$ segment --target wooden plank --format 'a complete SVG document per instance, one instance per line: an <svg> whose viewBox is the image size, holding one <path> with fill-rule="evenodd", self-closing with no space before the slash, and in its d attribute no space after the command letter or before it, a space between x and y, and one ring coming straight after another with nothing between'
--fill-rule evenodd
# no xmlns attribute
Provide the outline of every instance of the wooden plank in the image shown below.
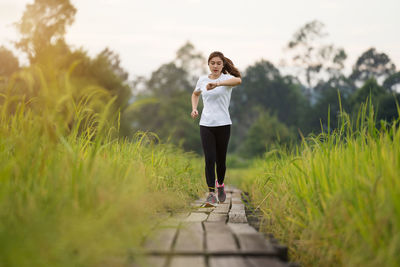
<svg viewBox="0 0 400 267"><path fill-rule="evenodd" d="M184 212L177 212L172 214L172 217L180 219L183 219L189 216L190 214L190 212L186 211Z"/></svg>
<svg viewBox="0 0 400 267"><path fill-rule="evenodd" d="M214 222L223 222L225 223L227 219L227 217L228 217L226 213L224 214L220 214L212 212L207 219L207 221Z"/></svg>
<svg viewBox="0 0 400 267"><path fill-rule="evenodd" d="M238 251L238 249L235 241L232 234L229 232L217 232L209 233L211 232L206 232L206 250L209 252L234 252Z"/></svg>
<svg viewBox="0 0 400 267"><path fill-rule="evenodd" d="M240 250L244 252L264 252L269 253L273 255L277 254L276 250L273 247L271 243L266 240L262 234L258 233L255 233L251 234L238 234L236 235L239 241Z"/></svg>
<svg viewBox="0 0 400 267"><path fill-rule="evenodd" d="M210 215L213 214L221 214L228 215L229 211L228 209L228 211L222 210L214 210L214 211L210 213Z"/></svg>
<svg viewBox="0 0 400 267"><path fill-rule="evenodd" d="M244 209L243 211L230 211L228 215L229 215L229 223L247 223L247 220Z"/></svg>
<svg viewBox="0 0 400 267"><path fill-rule="evenodd" d="M195 210L201 207L205 204L206 200L207 199L202 199L200 200L201 199L197 200L191 203L191 207L193 211L194 208Z"/></svg>
<svg viewBox="0 0 400 267"><path fill-rule="evenodd" d="M146 240L144 244L144 248L148 250L166 251L170 251L172 243L174 239L177 229L175 228L166 228L157 231L151 236L149 236Z"/></svg>
<svg viewBox="0 0 400 267"><path fill-rule="evenodd" d="M190 222L198 222L205 221L207 219L208 215L209 214L203 213L192 213L183 221Z"/></svg>
<svg viewBox="0 0 400 267"><path fill-rule="evenodd" d="M189 267L187 266L194 267L206 267L205 257L201 256L174 256L171 260L170 265L168 266L175 267Z"/></svg>
<svg viewBox="0 0 400 267"><path fill-rule="evenodd" d="M264 266L271 267L285 267L289 266L285 263L275 258L265 257L248 257L247 259L250 264L249 265L256 267L266 267Z"/></svg>
<svg viewBox="0 0 400 267"><path fill-rule="evenodd" d="M230 207L230 203L224 203L226 202L218 204L219 205L215 208L217 209L219 209L224 208L222 209L229 208Z"/></svg>
<svg viewBox="0 0 400 267"><path fill-rule="evenodd" d="M257 233L256 229L249 225L250 224L244 223L227 223L228 226L234 234L250 234Z"/></svg>
<svg viewBox="0 0 400 267"><path fill-rule="evenodd" d="M225 188L224 188L226 192L231 192L235 189L230 185L225 185Z"/></svg>
<svg viewBox="0 0 400 267"><path fill-rule="evenodd" d="M180 230L179 230L175 246L174 251L178 253L181 252L203 252L203 243L204 235L203 228L201 222L194 222L192 223L187 223L183 224Z"/></svg>
<svg viewBox="0 0 400 267"><path fill-rule="evenodd" d="M230 213L243 214L245 215L245 210L230 210L229 214Z"/></svg>
<svg viewBox="0 0 400 267"><path fill-rule="evenodd" d="M216 208L212 207L200 207L195 211L192 212L204 212L209 213L211 212Z"/></svg>
<svg viewBox="0 0 400 267"><path fill-rule="evenodd" d="M203 224L205 228L205 232L208 233L221 233L225 232L227 233L231 233L231 231L229 227L223 222L207 222L209 221L203 223Z"/></svg>
<svg viewBox="0 0 400 267"><path fill-rule="evenodd" d="M232 198L241 198L241 192L236 192L235 190L232 194Z"/></svg>
<svg viewBox="0 0 400 267"><path fill-rule="evenodd" d="M231 207L231 210L243 210L245 209L245 205L243 204L239 204L233 203Z"/></svg>
<svg viewBox="0 0 400 267"><path fill-rule="evenodd" d="M218 213L228 213L229 211L229 209L230 205L228 204L218 204L220 205L211 212Z"/></svg>
<svg viewBox="0 0 400 267"><path fill-rule="evenodd" d="M209 267L248 267L249 265L244 257L232 256L221 256L217 257L210 257L209 262Z"/></svg>
<svg viewBox="0 0 400 267"><path fill-rule="evenodd" d="M230 210L229 213L241 214L246 215L246 211L244 210Z"/></svg>
<svg viewBox="0 0 400 267"><path fill-rule="evenodd" d="M188 217L190 213L188 212L180 212L173 214L171 217L163 221L160 225L164 228L175 228L179 226L183 220L187 218Z"/></svg>
<svg viewBox="0 0 400 267"><path fill-rule="evenodd" d="M243 202L241 198L238 198L234 197L234 199L233 197L231 201L232 203L233 204L243 204Z"/></svg>

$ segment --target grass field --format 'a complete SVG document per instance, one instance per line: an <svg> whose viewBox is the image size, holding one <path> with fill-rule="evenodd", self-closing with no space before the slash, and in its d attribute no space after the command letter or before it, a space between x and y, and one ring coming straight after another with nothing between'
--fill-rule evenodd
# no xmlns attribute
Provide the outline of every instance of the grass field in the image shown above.
<svg viewBox="0 0 400 267"><path fill-rule="evenodd" d="M109 97L101 88L84 88L80 90L68 79L68 75L58 75L59 82L47 83L39 70L30 70L19 74L0 95L0 266L129 266L129 251L138 250L143 239L166 213L187 208L190 201L206 190L202 179L203 169L198 157L167 144L160 144L154 135L147 133L138 133L132 142L115 137L118 130L118 113L112 109L113 98ZM32 85L32 91L19 92L20 82L27 83L31 81L39 81L40 86Z"/></svg>
<svg viewBox="0 0 400 267"><path fill-rule="evenodd" d="M366 104L361 107L357 120L351 122L348 115L343 112L338 130L306 138L301 146L294 152L287 152L283 149L266 152L264 157L255 161L249 169L233 173L234 181L251 194L253 204L261 209L264 215L263 231L273 233L276 237L289 246L292 260L300 262L303 266L400 266L400 260L400 175L400 133L397 122L390 125L375 126L372 106Z"/></svg>
<svg viewBox="0 0 400 267"><path fill-rule="evenodd" d="M188 208L189 202L206 191L203 159L168 144L162 144L152 133L139 133L130 141L118 138L119 112L112 107L115 99L104 89L94 86L80 86L65 73L54 73L31 67L16 74L8 84L0 83L0 266L126 266L133 261L129 251L140 250L141 241L167 213ZM271 232L283 243L288 245L293 260L305 266L399 266L400 258L400 135L397 123L376 125L372 106L365 104L361 108L358 118L353 121L342 111L339 127L333 131L324 128L321 134L304 138L302 145L291 151L282 148L270 151L250 165L248 161L240 162L235 156L228 161L228 183L234 183L251 194L252 201L265 215L263 231ZM242 166L240 170L229 169L229 163Z"/></svg>

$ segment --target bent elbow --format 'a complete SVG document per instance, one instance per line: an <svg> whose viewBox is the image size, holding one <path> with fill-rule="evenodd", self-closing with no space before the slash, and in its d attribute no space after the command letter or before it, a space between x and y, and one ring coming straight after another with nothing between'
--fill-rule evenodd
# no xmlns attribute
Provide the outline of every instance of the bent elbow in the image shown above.
<svg viewBox="0 0 400 267"><path fill-rule="evenodd" d="M242 83L242 79L241 78L237 78L237 85L240 85Z"/></svg>

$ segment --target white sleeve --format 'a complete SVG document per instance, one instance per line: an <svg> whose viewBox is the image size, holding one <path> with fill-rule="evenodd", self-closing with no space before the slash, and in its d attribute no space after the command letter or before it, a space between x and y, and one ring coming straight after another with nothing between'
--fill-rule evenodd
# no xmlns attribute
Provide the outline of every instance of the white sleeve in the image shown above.
<svg viewBox="0 0 400 267"><path fill-rule="evenodd" d="M196 85L195 90L193 91L197 92L201 91L202 79L202 77L200 77L197 82Z"/></svg>
<svg viewBox="0 0 400 267"><path fill-rule="evenodd" d="M222 80L224 80L222 81L230 79L236 77L228 73L226 75L225 73ZM236 86L226 86L226 87L231 89L235 87Z"/></svg>
<svg viewBox="0 0 400 267"><path fill-rule="evenodd" d="M224 74L224 76L223 80L227 80L233 78L234 78L234 76L228 73L226 74Z"/></svg>

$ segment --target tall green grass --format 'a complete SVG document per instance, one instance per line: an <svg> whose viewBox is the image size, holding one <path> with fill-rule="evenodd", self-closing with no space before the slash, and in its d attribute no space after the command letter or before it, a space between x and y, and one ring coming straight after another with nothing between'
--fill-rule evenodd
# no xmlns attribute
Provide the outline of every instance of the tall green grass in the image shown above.
<svg viewBox="0 0 400 267"><path fill-rule="evenodd" d="M351 121L349 115L342 111L338 128L334 130L324 128L321 134L305 138L300 146L293 153L282 150L268 151L263 158L257 160L249 171L238 181L245 190L251 193L253 204L263 211L264 217L263 231L272 233L289 247L292 259L306 266L400 266L400 191L400 142L399 119L390 124L385 122L376 123L372 104L367 101L361 108L356 119Z"/></svg>
<svg viewBox="0 0 400 267"><path fill-rule="evenodd" d="M140 250L141 241L161 219L159 215L187 208L188 202L206 189L202 177L202 165L196 157L167 144L156 143L157 137L148 133L137 133L133 141L118 139L119 113L113 104L115 99L105 90L96 86L82 87L71 77L72 69L66 73L32 67L15 74L7 83L2 83L0 89L0 266L127 266L136 259L128 259L131 250Z"/></svg>

